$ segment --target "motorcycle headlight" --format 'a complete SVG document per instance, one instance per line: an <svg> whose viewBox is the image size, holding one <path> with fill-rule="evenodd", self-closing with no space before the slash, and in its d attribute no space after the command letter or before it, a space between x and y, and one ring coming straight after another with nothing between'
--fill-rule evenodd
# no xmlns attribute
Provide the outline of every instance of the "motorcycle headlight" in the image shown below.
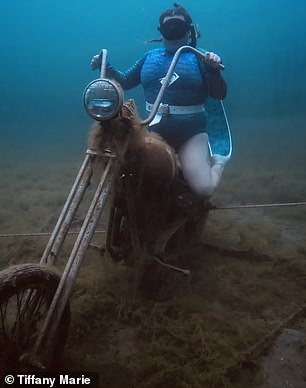
<svg viewBox="0 0 306 388"><path fill-rule="evenodd" d="M83 101L85 109L89 115L96 120L99 121L110 119L117 115L121 108L123 103L123 92L121 87L112 81L107 79L98 79L91 82L85 89L83 96Z"/></svg>

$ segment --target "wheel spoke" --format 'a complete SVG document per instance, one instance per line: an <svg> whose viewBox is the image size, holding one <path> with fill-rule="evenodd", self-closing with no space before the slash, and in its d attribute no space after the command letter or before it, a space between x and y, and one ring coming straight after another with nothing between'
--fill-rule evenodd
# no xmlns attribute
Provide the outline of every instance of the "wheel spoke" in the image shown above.
<svg viewBox="0 0 306 388"><path fill-rule="evenodd" d="M42 286L37 288L25 289L7 299L4 303L0 304L0 320L1 324L0 329L0 338L7 339L22 347L26 347L37 334L37 331L39 324L46 315L47 311L46 295Z"/></svg>
<svg viewBox="0 0 306 388"><path fill-rule="evenodd" d="M23 319L22 321L23 312L22 314L23 299L25 294L25 290L22 290L22 291L16 294L16 307L17 311L16 312L16 316L14 324L12 325L11 332L11 336L15 338L16 342L16 343L20 343L22 340L23 336L22 323ZM12 309L14 309L14 306L12 306Z"/></svg>
<svg viewBox="0 0 306 388"><path fill-rule="evenodd" d="M27 335L24 339L24 344L30 343L30 339L35 338L40 325L39 325L47 314L47 305L43 293L36 291L33 298L28 302L27 313L26 327L25 332Z"/></svg>
<svg viewBox="0 0 306 388"><path fill-rule="evenodd" d="M1 337L6 338L7 338L6 329L5 320L8 303L8 300L6 300L4 304L4 309L2 302L0 305L0 314L1 322L0 335L0 340L1 338Z"/></svg>

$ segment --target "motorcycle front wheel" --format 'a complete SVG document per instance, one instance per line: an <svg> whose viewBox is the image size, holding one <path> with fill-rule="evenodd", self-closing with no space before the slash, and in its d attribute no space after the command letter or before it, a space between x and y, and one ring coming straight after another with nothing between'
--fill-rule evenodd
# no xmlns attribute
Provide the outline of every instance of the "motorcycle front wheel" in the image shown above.
<svg viewBox="0 0 306 388"><path fill-rule="evenodd" d="M31 354L34 348L35 343L58 285L60 277L55 269L37 264L22 264L10 267L0 272L0 371L5 372L36 369L32 366L26 365L20 360L24 354ZM52 369L62 354L67 337L71 312L67 304L55 334L53 341L48 350L48 356L47 369Z"/></svg>

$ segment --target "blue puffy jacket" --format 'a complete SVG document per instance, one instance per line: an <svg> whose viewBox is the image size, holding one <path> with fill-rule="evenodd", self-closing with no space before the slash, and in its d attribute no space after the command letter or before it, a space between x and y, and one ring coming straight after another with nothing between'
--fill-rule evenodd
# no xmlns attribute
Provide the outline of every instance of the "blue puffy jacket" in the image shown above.
<svg viewBox="0 0 306 388"><path fill-rule="evenodd" d="M175 68L176 80L168 86L163 97L162 103L172 105L179 106L199 105L204 103L209 95L218 99L223 99L226 94L226 84L224 80L221 76L219 70L210 69L191 52L182 52ZM141 84L143 88L147 103L154 103L161 86L161 81L165 76L172 60L174 54L169 53L164 48L150 50L125 72L117 71L109 64L107 68L107 76L117 81L125 89L130 89ZM148 128L158 133L172 146L177 150L188 138L198 133L205 132L206 116L205 112L181 115L165 115L160 122Z"/></svg>

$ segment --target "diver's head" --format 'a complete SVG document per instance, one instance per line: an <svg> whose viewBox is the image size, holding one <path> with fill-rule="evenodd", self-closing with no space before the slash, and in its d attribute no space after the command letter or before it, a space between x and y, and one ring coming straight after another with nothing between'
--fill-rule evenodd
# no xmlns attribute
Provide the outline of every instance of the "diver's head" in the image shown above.
<svg viewBox="0 0 306 388"><path fill-rule="evenodd" d="M163 41L166 49L170 48L170 51L174 50L183 45L189 44L195 47L196 43L196 38L194 28L191 17L184 7L181 6L174 2L174 8L168 9L161 14L159 20L159 24L160 24L158 28L162 35Z"/></svg>

